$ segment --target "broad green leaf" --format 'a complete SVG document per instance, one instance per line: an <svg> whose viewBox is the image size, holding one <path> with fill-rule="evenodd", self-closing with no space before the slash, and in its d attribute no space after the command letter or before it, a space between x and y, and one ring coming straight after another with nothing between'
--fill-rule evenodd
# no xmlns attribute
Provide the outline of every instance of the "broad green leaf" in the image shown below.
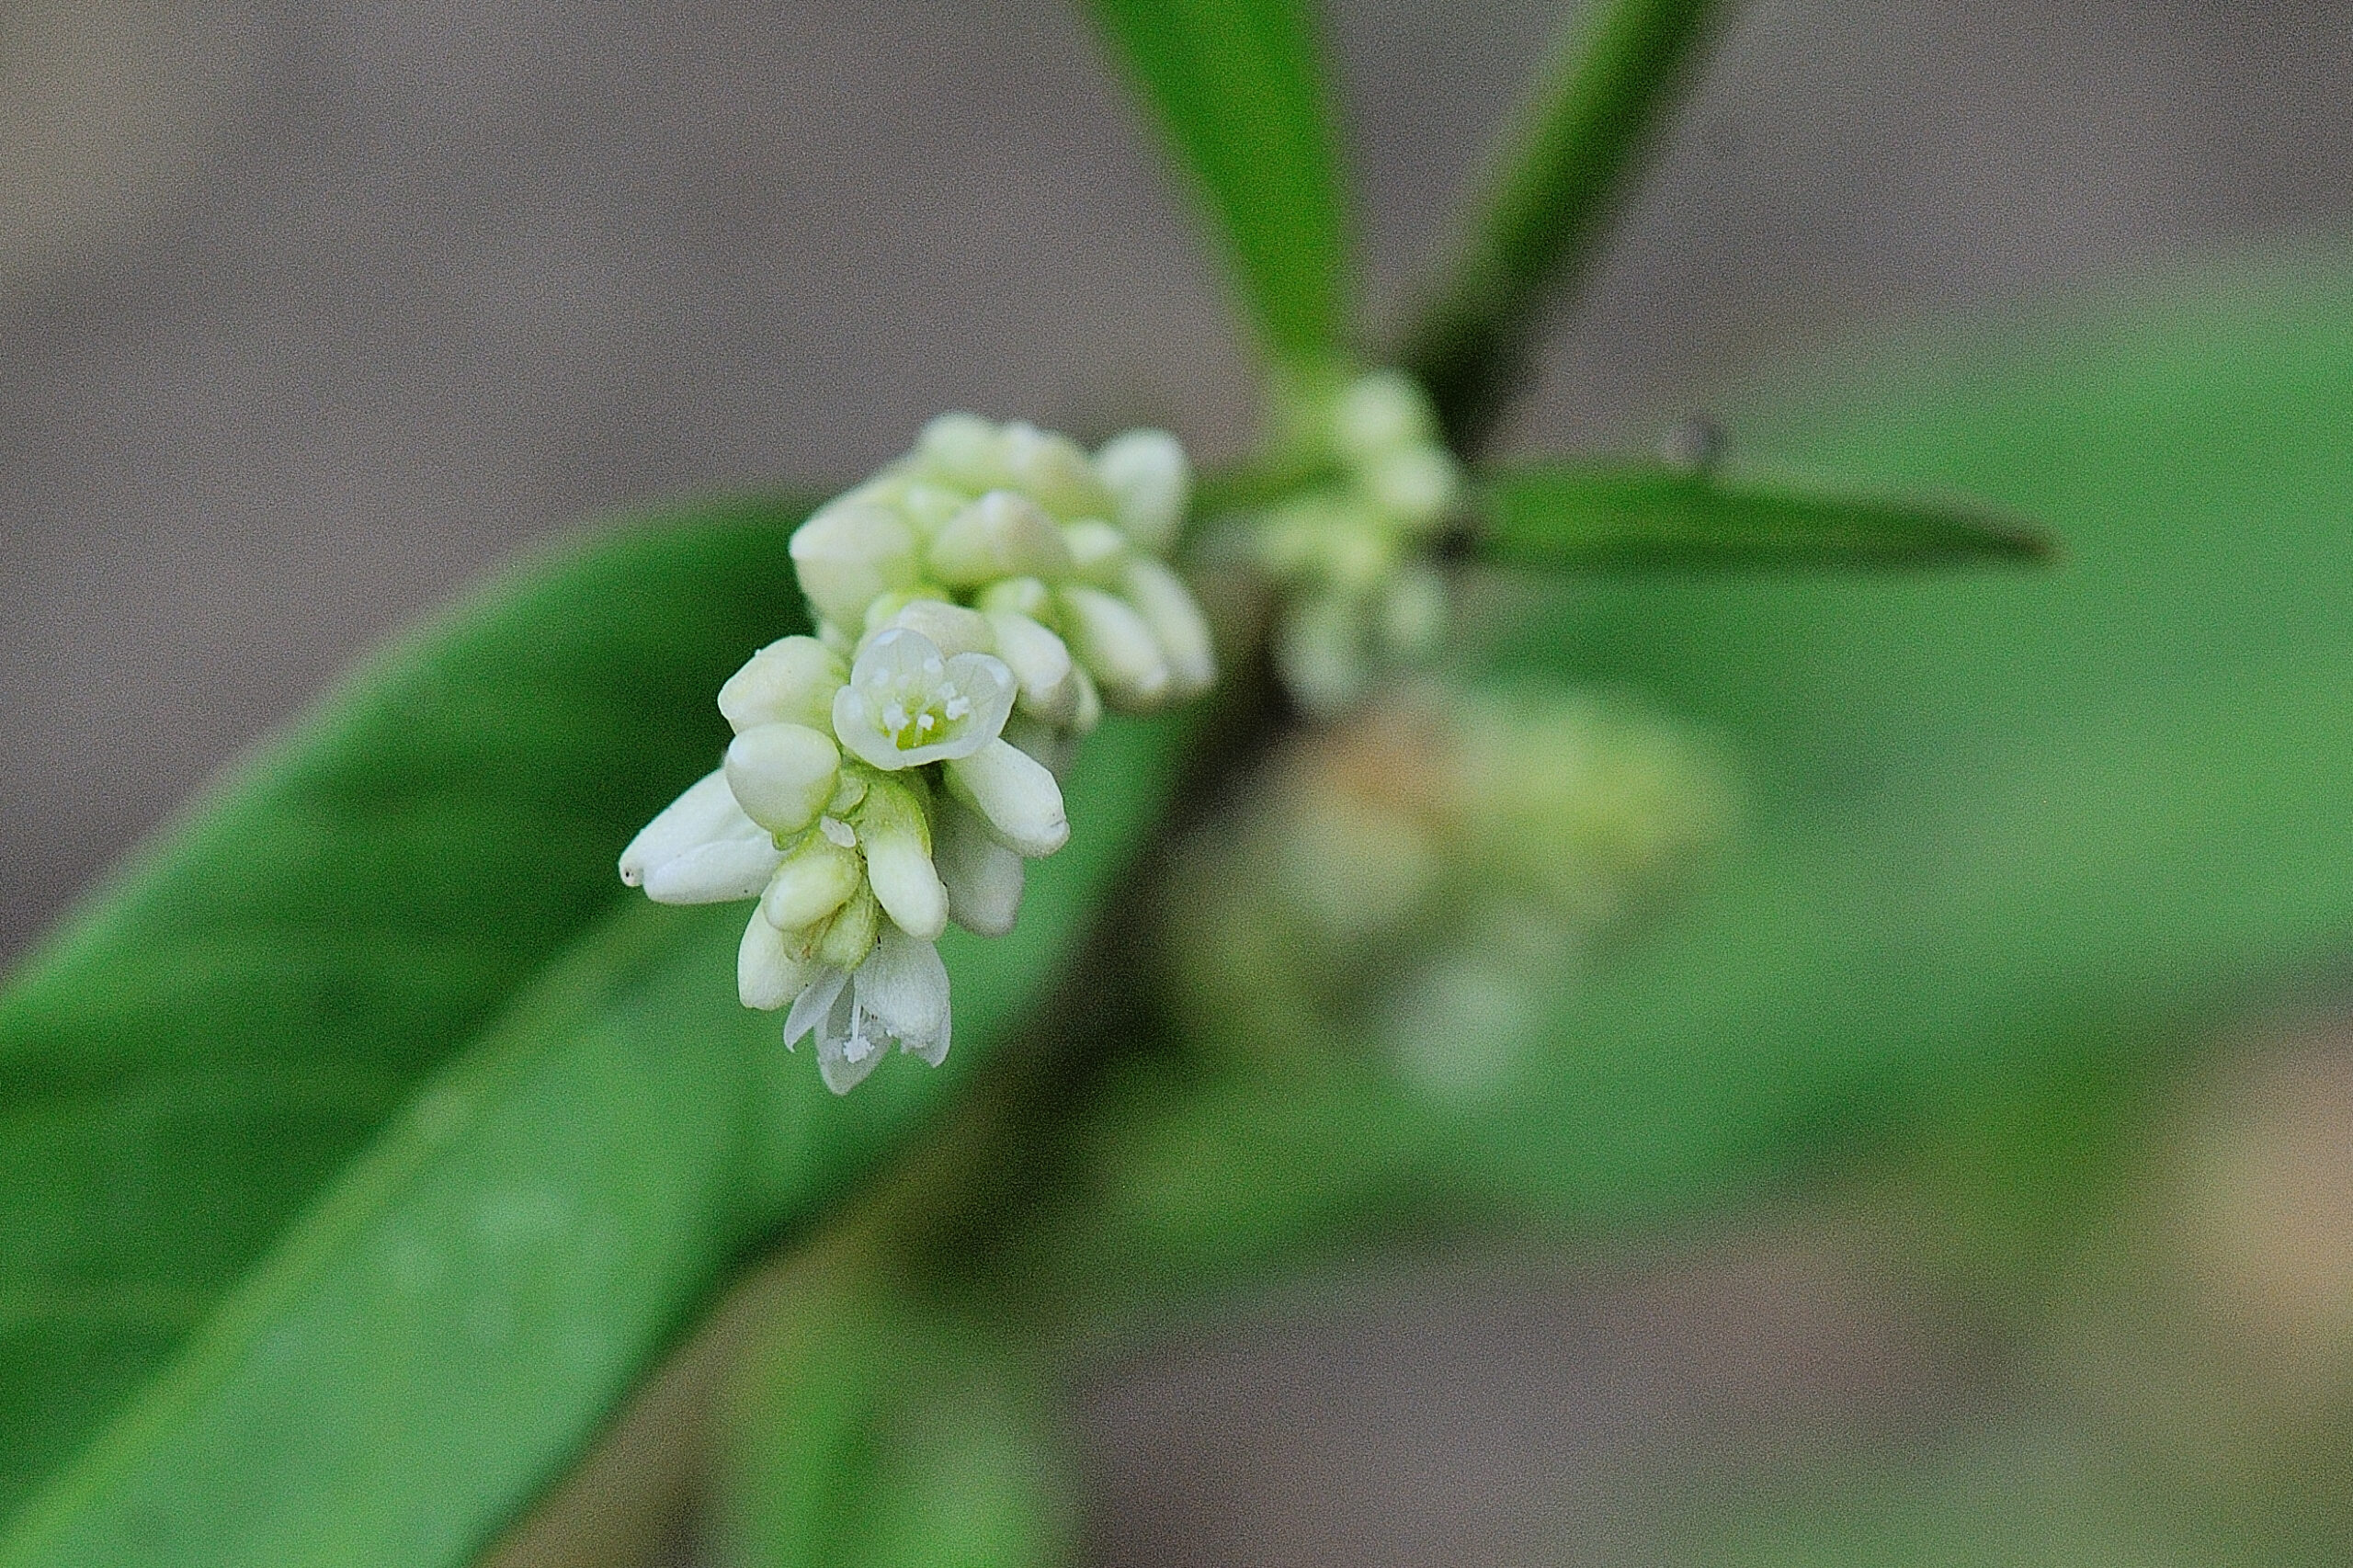
<svg viewBox="0 0 2353 1568"><path fill-rule="evenodd" d="M832 1278L792 1295L772 1345L749 1358L740 1376L722 1501L727 1561L749 1568L855 1562L865 1568L1046 1568L1067 1558L1074 1532L1070 1459L1020 1346L871 1281Z"/></svg>
<svg viewBox="0 0 2353 1568"><path fill-rule="evenodd" d="M1089 9L1140 85L1222 227L1237 285L1271 352L1281 358L1313 361L1335 352L1347 328L1347 250L1344 196L1313 14L1305 0L1090 0Z"/></svg>
<svg viewBox="0 0 2353 1568"><path fill-rule="evenodd" d="M384 665L222 794L31 970L7 1004L13 1083L43 1114L11 1128L11 1282L60 1278L80 1293L35 1300L8 1374L21 1409L73 1411L38 1435L52 1455L83 1436L140 1372L164 1368L17 1517L0 1563L461 1563L557 1472L745 1246L838 1202L1029 1006L1158 805L1176 726L1107 725L1070 779L1074 843L1038 870L1014 937L948 944L960 1042L944 1071L896 1061L846 1101L819 1088L812 1062L779 1050L776 1019L735 1006L733 950L747 906L661 910L618 888L611 861L641 818L710 763L724 737L710 706L718 681L756 643L788 628L787 511L671 520L485 595ZM125 1372L97 1398L41 1351L41 1334L94 1333L69 1313L158 1279L188 1285L186 1314L118 1354Z"/></svg>
<svg viewBox="0 0 2353 1568"><path fill-rule="evenodd" d="M1450 436L1462 449L1475 449L1524 372L1527 343L1549 298L1570 291L1591 262L1625 185L1685 79L1719 0L1600 0L1596 16L1583 13L1512 134L1506 139L1459 253L1405 338L1403 359L1431 392Z"/></svg>
<svg viewBox="0 0 2353 1568"><path fill-rule="evenodd" d="M1887 485L1976 493L2050 521L2070 542L2068 562L2049 573L1954 577L1595 580L1569 587L1496 657L1500 668L1633 686L1726 736L1747 763L1756 797L1750 849L1655 938L1563 992L1552 1037L1476 1104L1419 1099L1377 1060L1283 1064L1209 1086L1151 1079L1105 1122L1096 1187L1057 1245L1086 1278L1164 1267L1169 1283L1283 1256L1347 1229L1472 1215L1586 1228L1738 1199L1873 1150L1944 1145L1986 1165L1971 1224L2014 1227L2012 1256L2066 1215L2091 1160L2203 1031L2343 958L2353 937L2353 284L2222 270L2115 305L2048 312L1927 352L1913 343L1744 426L1744 440L1775 460Z"/></svg>
<svg viewBox="0 0 2353 1568"><path fill-rule="evenodd" d="M2039 559L2051 553L2048 540L2027 525L1958 506L1898 498L1731 483L1664 463L1578 463L1557 461L1493 472L1483 482L1477 506L1484 525L1479 537L1481 556L1505 563L1555 570L1605 567L1814 564L1905 565L1992 559Z"/></svg>
<svg viewBox="0 0 2353 1568"><path fill-rule="evenodd" d="M0 1512L74 1447L165 1357L319 1187L430 1074L500 1013L514 992L624 901L611 865L618 846L724 742L710 694L745 651L800 621L782 545L796 509L753 504L713 509L693 528L645 527L491 588L390 653L292 734L193 806L182 826L140 852L73 924L25 962L0 1003Z"/></svg>

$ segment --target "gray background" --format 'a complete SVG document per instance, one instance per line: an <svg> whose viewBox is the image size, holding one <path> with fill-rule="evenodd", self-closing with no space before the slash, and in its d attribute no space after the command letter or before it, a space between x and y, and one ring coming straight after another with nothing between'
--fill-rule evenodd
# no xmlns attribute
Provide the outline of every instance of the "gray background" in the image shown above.
<svg viewBox="0 0 2353 1568"><path fill-rule="evenodd" d="M0 955L16 949L187 792L386 632L503 556L604 508L729 484L854 478L949 405L1097 430L1136 416L1167 421L1212 457L1245 437L1250 375L1207 256L1090 40L1059 0L641 5L439 0L235 6L200 0L0 0ZM1766 0L1733 27L1510 438L1517 447L1632 443L1830 337L2244 241L2338 235L2353 208L2353 8L2315 3ZM1580 1391L1614 1367L1654 1416L1700 1408L1676 1392L1870 1385L1870 1312L1847 1312L1811 1360L1770 1325L1839 1286L1702 1298L1757 1303L1694 1329L1673 1292L1525 1285L1383 1301L1340 1334L1269 1325L1131 1370L1093 1403L1114 1506L1104 1552L1119 1562L1464 1562L1513 1551L1613 1428ZM1332 8L1376 322L1392 310L1560 17L1524 0L1341 0ZM1732 1358L1695 1370L1693 1343Z"/></svg>

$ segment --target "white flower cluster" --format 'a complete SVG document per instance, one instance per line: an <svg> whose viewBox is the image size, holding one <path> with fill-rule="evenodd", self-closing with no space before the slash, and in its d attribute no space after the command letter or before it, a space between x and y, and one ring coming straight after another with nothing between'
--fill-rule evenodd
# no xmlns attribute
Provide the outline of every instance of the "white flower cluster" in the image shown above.
<svg viewBox="0 0 2353 1568"><path fill-rule="evenodd" d="M950 414L928 426L911 454L813 514L790 542L799 581L818 616L818 636L789 636L761 650L721 688L718 706L736 733L721 767L693 786L635 837L620 859L621 879L661 903L693 903L758 898L739 949L739 993L747 1007L785 1009L788 1048L814 1030L823 1081L843 1094L872 1072L892 1041L936 1066L949 1049L949 978L934 944L950 919L983 936L1011 929L1024 883L1023 859L1053 853L1070 833L1055 773L1076 737L1095 726L1105 709L1147 711L1204 690L1215 674L1207 624L1189 590L1162 560L1189 506L1190 466L1172 436L1131 430L1089 456L1063 436Z"/></svg>
<svg viewBox="0 0 2353 1568"><path fill-rule="evenodd" d="M1444 582L1425 557L1461 498L1461 473L1441 437L1434 411L1419 386L1398 371L1381 370L1293 395L1288 437L1302 465L1334 477L1270 508L1256 535L1258 562L1288 596L1273 647L1277 666L1292 695L1309 710L1326 716L1347 710L1363 699L1381 663L1426 653L1444 627Z"/></svg>

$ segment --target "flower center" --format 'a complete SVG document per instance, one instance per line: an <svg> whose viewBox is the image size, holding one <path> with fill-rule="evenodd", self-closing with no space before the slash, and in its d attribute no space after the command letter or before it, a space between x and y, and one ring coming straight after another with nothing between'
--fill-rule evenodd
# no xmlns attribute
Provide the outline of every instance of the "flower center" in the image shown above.
<svg viewBox="0 0 2353 1568"><path fill-rule="evenodd" d="M953 680L942 678L926 687L901 686L882 706L879 717L881 730L898 751L908 751L946 739L952 727L973 712L973 703L960 692Z"/></svg>

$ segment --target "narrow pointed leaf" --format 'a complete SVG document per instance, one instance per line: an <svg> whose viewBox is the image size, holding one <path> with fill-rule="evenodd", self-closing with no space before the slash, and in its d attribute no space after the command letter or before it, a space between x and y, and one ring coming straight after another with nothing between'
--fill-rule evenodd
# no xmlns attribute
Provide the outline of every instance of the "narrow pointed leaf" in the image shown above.
<svg viewBox="0 0 2353 1568"><path fill-rule="evenodd" d="M2035 560L2051 554L2050 540L2031 527L1981 509L1878 496L1729 483L1665 463L1546 463L1494 474L1482 487L1482 554L1499 562L1559 570L1607 567L1702 567L1796 564L1909 565L1984 560Z"/></svg>
<svg viewBox="0 0 2353 1568"><path fill-rule="evenodd" d="M1347 252L1343 190L1313 17L1304 0L1090 0L1089 9L1143 93L1221 228L1236 286L1271 351L1279 358L1313 359L1335 351L1345 330Z"/></svg>
<svg viewBox="0 0 2353 1568"><path fill-rule="evenodd" d="M1402 359L1431 392L1450 436L1463 451L1476 449L1524 373L1527 343L1548 300L1571 290L1592 262L1628 180L1672 105L1720 6L1719 0L1604 0L1590 19L1580 6L1574 32L1498 155L1483 200L1467 225L1461 250L1406 336Z"/></svg>
<svg viewBox="0 0 2353 1568"><path fill-rule="evenodd" d="M676 519L601 543L486 592L373 670L210 801L28 970L0 1006L0 1062L13 1095L0 1136L8 1337L0 1357L12 1474L46 1482L12 1509L0 1563L453 1565L468 1561L548 1483L755 1236L813 1219L913 1131L1031 1004L1155 810L1176 727L1107 725L1067 783L1078 834L1037 872L1013 937L945 943L959 1008L956 1055L938 1072L896 1058L848 1100L824 1092L809 1057L781 1051L776 1019L735 1006L734 945L749 905L661 909L620 887L612 862L634 826L718 756L717 684L755 646L797 623L784 541L796 513L758 507Z"/></svg>

